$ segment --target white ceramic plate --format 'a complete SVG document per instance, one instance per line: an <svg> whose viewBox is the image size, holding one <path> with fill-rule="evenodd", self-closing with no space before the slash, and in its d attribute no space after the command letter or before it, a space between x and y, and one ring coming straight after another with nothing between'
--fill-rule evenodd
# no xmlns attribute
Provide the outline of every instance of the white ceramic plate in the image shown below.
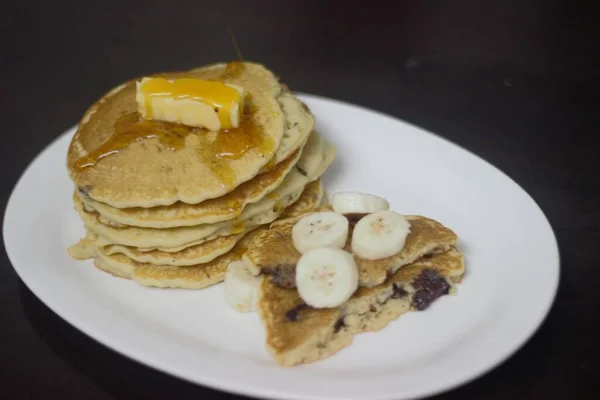
<svg viewBox="0 0 600 400"><path fill-rule="evenodd" d="M529 195L500 171L472 154L436 136L387 116L352 105L311 96L302 96L317 117L319 131L337 146L338 158L324 179L329 194L339 190L355 190L377 194L389 199L394 209L406 214L420 214L435 218L458 232L469 269L456 296L444 296L425 312L407 314L379 332L358 335L351 346L325 361L290 369L279 368L265 350L263 329L257 316L238 314L225 305L222 285L199 291L148 289L99 271L89 262L74 261L65 250L83 236L83 227L72 207L72 186L65 168L65 157L73 128L55 141L32 162L16 186L7 207L4 224L4 241L12 264L27 286L56 313L85 333L121 353L157 369L200 384L245 395L286 399L407 399L433 394L456 386L477 377L510 356L533 334L550 308L558 285L559 259L556 241L548 221Z"/></svg>

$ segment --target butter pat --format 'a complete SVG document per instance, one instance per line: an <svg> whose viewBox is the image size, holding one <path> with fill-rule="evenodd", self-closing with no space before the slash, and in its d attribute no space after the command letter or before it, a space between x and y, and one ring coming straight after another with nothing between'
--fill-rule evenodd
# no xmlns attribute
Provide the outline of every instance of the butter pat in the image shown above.
<svg viewBox="0 0 600 400"><path fill-rule="evenodd" d="M136 93L137 109L143 118L184 124L189 126L200 127L213 131L239 127L242 118L244 107L244 95L243 88L217 81L209 81L191 78L172 79L158 78L144 78L136 84Z"/></svg>

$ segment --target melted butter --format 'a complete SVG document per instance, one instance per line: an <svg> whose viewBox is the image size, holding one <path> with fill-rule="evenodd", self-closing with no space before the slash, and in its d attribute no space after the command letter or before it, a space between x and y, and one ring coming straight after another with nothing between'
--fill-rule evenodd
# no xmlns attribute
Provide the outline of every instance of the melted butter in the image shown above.
<svg viewBox="0 0 600 400"><path fill-rule="evenodd" d="M236 105L240 108L240 113L243 113L243 96L241 92L234 88L227 85L220 81L210 81L192 78L183 78L171 80L160 77L155 77L141 82L139 89L144 97L147 116L150 120L153 116L152 99L158 97L166 97L184 100L191 100L201 102L215 109L219 118L222 127L229 128L231 124L230 116L232 111Z"/></svg>
<svg viewBox="0 0 600 400"><path fill-rule="evenodd" d="M231 196L231 198L226 199L226 203L225 203L228 210L230 212L236 216L240 215L243 209L243 196Z"/></svg>
<svg viewBox="0 0 600 400"><path fill-rule="evenodd" d="M238 244L231 250L229 254L231 253L234 258L238 260L242 259L243 255L247 252L248 246L244 245L240 242L238 242Z"/></svg>
<svg viewBox="0 0 600 400"><path fill-rule="evenodd" d="M255 109L254 111L250 105L242 117L240 127L223 130L217 133L217 137L214 143L215 154L217 158L228 160L236 160L244 156L249 150L254 149L261 157L265 157L273 149L274 145L270 137L264 134L259 126L254 119Z"/></svg>
<svg viewBox="0 0 600 400"><path fill-rule="evenodd" d="M277 163L275 162L277 161L275 157L273 157L261 168L260 173L264 173L270 171L275 167Z"/></svg>
<svg viewBox="0 0 600 400"><path fill-rule="evenodd" d="M274 150L274 143L271 137L263 131L261 126L256 122L254 106L247 106L245 110L240 127L217 132L215 140L199 148L199 156L204 159L204 163L210 167L214 174L221 177L221 182L226 188L231 188L235 182L235 176L231 180L228 174L227 168L233 172L230 165L231 161L240 159L250 150L255 151L258 156L263 158L271 155Z"/></svg>
<svg viewBox="0 0 600 400"><path fill-rule="evenodd" d="M244 232L245 228L246 228L245 223L245 222L237 217L232 220L232 234L238 234Z"/></svg>
<svg viewBox="0 0 600 400"><path fill-rule="evenodd" d="M280 197L276 192L272 192L267 194L267 198L274 200L273 212L278 213L280 213L283 209L284 208Z"/></svg>

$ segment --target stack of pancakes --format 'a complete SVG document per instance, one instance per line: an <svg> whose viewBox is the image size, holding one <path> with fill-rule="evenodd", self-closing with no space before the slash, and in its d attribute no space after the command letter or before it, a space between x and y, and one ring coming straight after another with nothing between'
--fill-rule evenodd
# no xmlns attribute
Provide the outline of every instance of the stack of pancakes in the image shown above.
<svg viewBox="0 0 600 400"><path fill-rule="evenodd" d="M112 90L93 105L84 115L69 148L67 167L76 188L73 197L75 207L85 225L87 236L68 251L75 258L94 258L96 267L118 276L135 280L145 286L190 288L199 289L222 281L228 264L241 258L255 234L279 218L289 218L316 209L325 198L319 178L335 158L335 149L314 131L314 116L266 67L250 63L214 64L193 71L159 74L167 78L186 77L224 81L241 87L245 90L246 107L240 128L214 132L164 122L144 120L137 114L135 81L128 82Z"/></svg>

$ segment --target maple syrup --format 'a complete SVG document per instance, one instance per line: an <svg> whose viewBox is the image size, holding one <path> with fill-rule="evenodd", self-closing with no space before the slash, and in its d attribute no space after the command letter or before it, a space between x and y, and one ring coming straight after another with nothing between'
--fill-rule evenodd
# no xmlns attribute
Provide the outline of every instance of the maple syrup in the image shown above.
<svg viewBox="0 0 600 400"><path fill-rule="evenodd" d="M278 213L280 213L283 209L284 208L280 197L275 191L267 194L267 198L274 200L273 212Z"/></svg>
<svg viewBox="0 0 600 400"><path fill-rule="evenodd" d="M237 217L232 220L232 234L239 234L245 231L246 226L244 221Z"/></svg>
<svg viewBox="0 0 600 400"><path fill-rule="evenodd" d="M197 139L197 153L203 164L207 166L225 187L230 187L236 183L236 174L230 163L241 158L249 151L253 150L261 157L270 157L274 149L274 143L272 139L256 121L256 108L250 103L244 109L244 113L239 127L213 132L208 131L203 128L186 126L181 124L144 119L137 113L133 113L122 116L116 122L114 131L110 138L90 153L75 162L75 169L80 171L93 166L106 157L116 154L136 142L152 139L157 139L164 148L173 151L177 151L185 148L187 136L194 135ZM235 70L239 67L231 67Z"/></svg>

